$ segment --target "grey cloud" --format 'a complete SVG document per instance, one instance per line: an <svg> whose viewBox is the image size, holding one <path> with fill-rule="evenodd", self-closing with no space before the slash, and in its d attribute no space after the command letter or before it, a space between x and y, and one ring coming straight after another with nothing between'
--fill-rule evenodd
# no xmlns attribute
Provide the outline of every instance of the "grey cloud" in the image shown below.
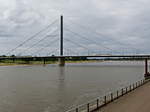
<svg viewBox="0 0 150 112"><path fill-rule="evenodd" d="M134 48L139 49L144 52L148 52L149 43L150 41L149 37L150 33L149 28L150 28L150 24L149 20L150 18L149 14L148 14L150 10L149 5L150 1L146 0L43 0L31 0L33 1L25 0L12 0L13 2L11 4L7 1L3 6L7 6L7 10L4 8L0 8L0 19L2 20L0 23L0 28L5 34L20 35L15 37L18 39L24 39L23 36L27 34L31 34L37 31L48 24L56 18L59 18L59 14L64 14L65 27L69 27L65 24L70 24L72 30L83 35L84 35L90 39L97 41L101 45L110 47L116 50L121 48L124 50L131 48L133 51ZM88 45L93 49L99 47L92 42L88 41ZM88 27L82 29L75 23ZM65 38L76 38L73 36L69 36ZM81 44L83 41L77 38L76 41L80 40ZM75 22L73 24L69 23L69 21ZM94 33L97 31L98 35ZM8 6L12 6L9 9ZM85 44L86 47L86 43Z"/></svg>

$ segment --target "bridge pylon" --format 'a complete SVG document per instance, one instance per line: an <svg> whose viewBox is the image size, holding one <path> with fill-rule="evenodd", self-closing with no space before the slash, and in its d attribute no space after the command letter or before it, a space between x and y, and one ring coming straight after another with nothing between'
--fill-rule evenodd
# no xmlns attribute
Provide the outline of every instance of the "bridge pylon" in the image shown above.
<svg viewBox="0 0 150 112"><path fill-rule="evenodd" d="M64 52L63 54L63 15L61 15L60 20L60 56L63 56ZM64 66L65 64L65 58L60 58L58 59L59 63L59 66Z"/></svg>

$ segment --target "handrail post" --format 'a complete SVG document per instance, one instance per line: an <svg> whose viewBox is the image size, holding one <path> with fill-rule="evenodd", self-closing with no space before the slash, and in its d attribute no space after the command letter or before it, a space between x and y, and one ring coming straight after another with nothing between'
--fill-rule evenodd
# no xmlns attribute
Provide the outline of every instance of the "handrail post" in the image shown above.
<svg viewBox="0 0 150 112"><path fill-rule="evenodd" d="M99 106L99 99L97 99L97 110Z"/></svg>
<svg viewBox="0 0 150 112"><path fill-rule="evenodd" d="M117 89L117 100L119 96L118 91Z"/></svg>
<svg viewBox="0 0 150 112"><path fill-rule="evenodd" d="M107 98L108 97L104 96L104 104L108 103L107 102Z"/></svg>
<svg viewBox="0 0 150 112"><path fill-rule="evenodd" d="M134 84L133 82L133 91L135 89Z"/></svg>
<svg viewBox="0 0 150 112"><path fill-rule="evenodd" d="M122 87L121 92L122 90L122 97L124 93L123 91L124 91Z"/></svg>
<svg viewBox="0 0 150 112"><path fill-rule="evenodd" d="M76 108L76 112L78 112L78 108Z"/></svg>
<svg viewBox="0 0 150 112"><path fill-rule="evenodd" d="M128 88L126 86L126 95L128 92Z"/></svg>
<svg viewBox="0 0 150 112"><path fill-rule="evenodd" d="M111 101L113 101L113 93L111 93Z"/></svg>
<svg viewBox="0 0 150 112"><path fill-rule="evenodd" d="M130 93L131 91L131 85L129 87L130 89Z"/></svg>
<svg viewBox="0 0 150 112"><path fill-rule="evenodd" d="M90 112L89 103L87 105L87 112Z"/></svg>

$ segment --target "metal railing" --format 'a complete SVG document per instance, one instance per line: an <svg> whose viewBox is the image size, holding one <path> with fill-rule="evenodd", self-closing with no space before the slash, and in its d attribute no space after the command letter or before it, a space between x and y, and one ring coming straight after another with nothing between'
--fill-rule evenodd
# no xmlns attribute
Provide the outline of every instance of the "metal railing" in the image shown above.
<svg viewBox="0 0 150 112"><path fill-rule="evenodd" d="M109 103L110 103L124 95L132 91L141 86L149 81L150 81L149 79L147 80L143 79L141 80L136 82L130 85L120 89L121 90L118 90L114 92L112 92L102 97L99 97L95 99L84 104L80 105L75 108L71 109L65 112L91 112L95 111L104 106L108 104Z"/></svg>

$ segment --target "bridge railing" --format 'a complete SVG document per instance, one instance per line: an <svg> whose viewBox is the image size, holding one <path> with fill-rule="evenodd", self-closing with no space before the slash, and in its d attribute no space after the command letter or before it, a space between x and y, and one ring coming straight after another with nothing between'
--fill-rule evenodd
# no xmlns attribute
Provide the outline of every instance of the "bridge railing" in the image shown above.
<svg viewBox="0 0 150 112"><path fill-rule="evenodd" d="M132 91L141 86L149 81L150 81L149 79L147 80L143 79L141 80L136 82L132 84L122 88L114 92L111 92L106 95L102 97L99 97L95 99L84 104L78 106L74 108L67 111L65 112L92 112L112 102L122 96Z"/></svg>

